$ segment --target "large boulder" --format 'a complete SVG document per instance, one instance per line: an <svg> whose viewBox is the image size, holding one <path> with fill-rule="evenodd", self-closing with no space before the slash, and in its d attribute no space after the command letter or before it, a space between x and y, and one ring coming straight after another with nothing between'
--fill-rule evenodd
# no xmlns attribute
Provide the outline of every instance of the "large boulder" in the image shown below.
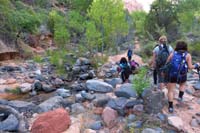
<svg viewBox="0 0 200 133"><path fill-rule="evenodd" d="M118 116L117 111L116 111L109 107L107 107L103 110L102 117L103 119L106 124L106 126L111 127L115 126L116 122Z"/></svg>
<svg viewBox="0 0 200 133"><path fill-rule="evenodd" d="M114 78L112 79L105 79L105 82L111 85L115 88L117 84L121 84L122 82L121 78Z"/></svg>
<svg viewBox="0 0 200 133"><path fill-rule="evenodd" d="M36 107L36 112L40 113L45 112L47 112L56 108L62 107L63 99L61 96L57 96L53 97L45 101L38 105L37 109Z"/></svg>
<svg viewBox="0 0 200 133"><path fill-rule="evenodd" d="M18 111L11 107L6 105L0 105L0 115L1 113L0 120L0 131L12 131L23 132L27 132L28 125L27 124L26 120L24 118Z"/></svg>
<svg viewBox="0 0 200 133"><path fill-rule="evenodd" d="M96 80L88 80L86 83L86 87L87 87L89 91L101 92L102 93L112 92L113 91L113 87L109 84L102 81Z"/></svg>
<svg viewBox="0 0 200 133"><path fill-rule="evenodd" d="M70 122L70 117L67 111L61 108L58 109L41 114L34 122L31 128L31 133L60 133L65 131L69 128L71 121Z"/></svg>
<svg viewBox="0 0 200 133"><path fill-rule="evenodd" d="M111 109L117 110L118 114L123 115L121 116L125 115L125 111L127 100L126 98L122 97L118 98L109 100L108 104L107 105L107 106L113 108Z"/></svg>
<svg viewBox="0 0 200 133"><path fill-rule="evenodd" d="M161 112L162 108L163 110L164 104L164 92L160 91L154 91L150 89L146 89L143 93L142 95L144 102L144 107L146 108L144 108L147 113L152 114L150 113L156 114L160 112Z"/></svg>
<svg viewBox="0 0 200 133"><path fill-rule="evenodd" d="M36 105L30 102L21 101L15 100L13 101L11 101L7 104L10 106L14 108L20 112L29 112L33 111L33 110L36 106Z"/></svg>
<svg viewBox="0 0 200 133"><path fill-rule="evenodd" d="M118 97L120 97L131 98L129 97L137 98L137 93L133 87L133 85L129 83L125 83L127 84L123 84L119 89L115 91L115 95Z"/></svg>
<svg viewBox="0 0 200 133"><path fill-rule="evenodd" d="M169 116L168 119L168 123L179 130L180 132L183 128L183 122L181 118L177 116Z"/></svg>
<svg viewBox="0 0 200 133"><path fill-rule="evenodd" d="M96 99L93 100L93 104L97 107L103 107L107 104L110 99L111 98L107 95L101 94L96 94L95 97L96 95Z"/></svg>
<svg viewBox="0 0 200 133"><path fill-rule="evenodd" d="M200 90L200 81L198 82L193 86L195 88L193 89Z"/></svg>

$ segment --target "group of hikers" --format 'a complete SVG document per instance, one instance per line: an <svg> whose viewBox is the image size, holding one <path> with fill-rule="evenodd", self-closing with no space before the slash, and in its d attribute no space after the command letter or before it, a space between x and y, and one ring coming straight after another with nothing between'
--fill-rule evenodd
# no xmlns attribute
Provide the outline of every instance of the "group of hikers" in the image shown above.
<svg viewBox="0 0 200 133"><path fill-rule="evenodd" d="M179 90L178 101L181 102L183 101L183 97L186 86L187 76L188 69L198 69L199 71L199 63L192 64L192 59L191 55L188 51L188 47L186 42L184 41L177 41L175 49L174 50L172 46L168 44L167 43L167 37L165 36L161 36L158 43L153 49L152 55L153 55L152 59L149 63L149 64L153 69L153 73L154 87L158 89L158 90L162 90L165 86L168 90L168 94L167 94L169 106L168 107L168 111L171 113L175 112L174 111L173 105L174 95L174 89L176 88L176 84L180 85L179 86ZM123 82L123 83L128 82L129 75L133 73L131 72L133 71L139 67L139 64L137 63L133 60L131 60L132 54L133 54L132 49L129 48L128 53L127 51L128 60L124 57L121 58L118 70L118 72L121 72L121 78Z"/></svg>

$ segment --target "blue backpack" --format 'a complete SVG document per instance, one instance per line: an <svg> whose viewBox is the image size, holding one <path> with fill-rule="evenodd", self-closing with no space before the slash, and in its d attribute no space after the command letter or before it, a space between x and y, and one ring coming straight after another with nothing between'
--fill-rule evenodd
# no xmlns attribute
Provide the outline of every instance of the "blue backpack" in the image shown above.
<svg viewBox="0 0 200 133"><path fill-rule="evenodd" d="M175 51L173 54L173 56L170 62L170 66L169 77L177 77L178 82L177 80L178 83L179 79L180 81L182 77L186 75L188 71L188 67L186 59L187 52L181 52Z"/></svg>

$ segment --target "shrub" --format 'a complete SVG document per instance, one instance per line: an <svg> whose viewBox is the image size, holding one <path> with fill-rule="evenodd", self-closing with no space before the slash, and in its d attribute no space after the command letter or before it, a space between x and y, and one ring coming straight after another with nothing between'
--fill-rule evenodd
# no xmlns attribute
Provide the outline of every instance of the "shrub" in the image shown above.
<svg viewBox="0 0 200 133"><path fill-rule="evenodd" d="M134 76L133 81L133 86L134 88L137 92L140 97L142 93L147 87L151 86L150 85L150 82L149 77L146 76L148 69L144 67L140 68L140 69L137 75Z"/></svg>

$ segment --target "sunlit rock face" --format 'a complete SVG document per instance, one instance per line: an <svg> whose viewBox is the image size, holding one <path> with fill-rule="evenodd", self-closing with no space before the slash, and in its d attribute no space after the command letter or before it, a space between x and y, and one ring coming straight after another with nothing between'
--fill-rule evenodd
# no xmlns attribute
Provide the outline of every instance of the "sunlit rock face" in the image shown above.
<svg viewBox="0 0 200 133"><path fill-rule="evenodd" d="M123 0L125 8L126 9L130 12L141 10L143 10L143 8L142 3L141 5L138 1L137 3L137 0Z"/></svg>

